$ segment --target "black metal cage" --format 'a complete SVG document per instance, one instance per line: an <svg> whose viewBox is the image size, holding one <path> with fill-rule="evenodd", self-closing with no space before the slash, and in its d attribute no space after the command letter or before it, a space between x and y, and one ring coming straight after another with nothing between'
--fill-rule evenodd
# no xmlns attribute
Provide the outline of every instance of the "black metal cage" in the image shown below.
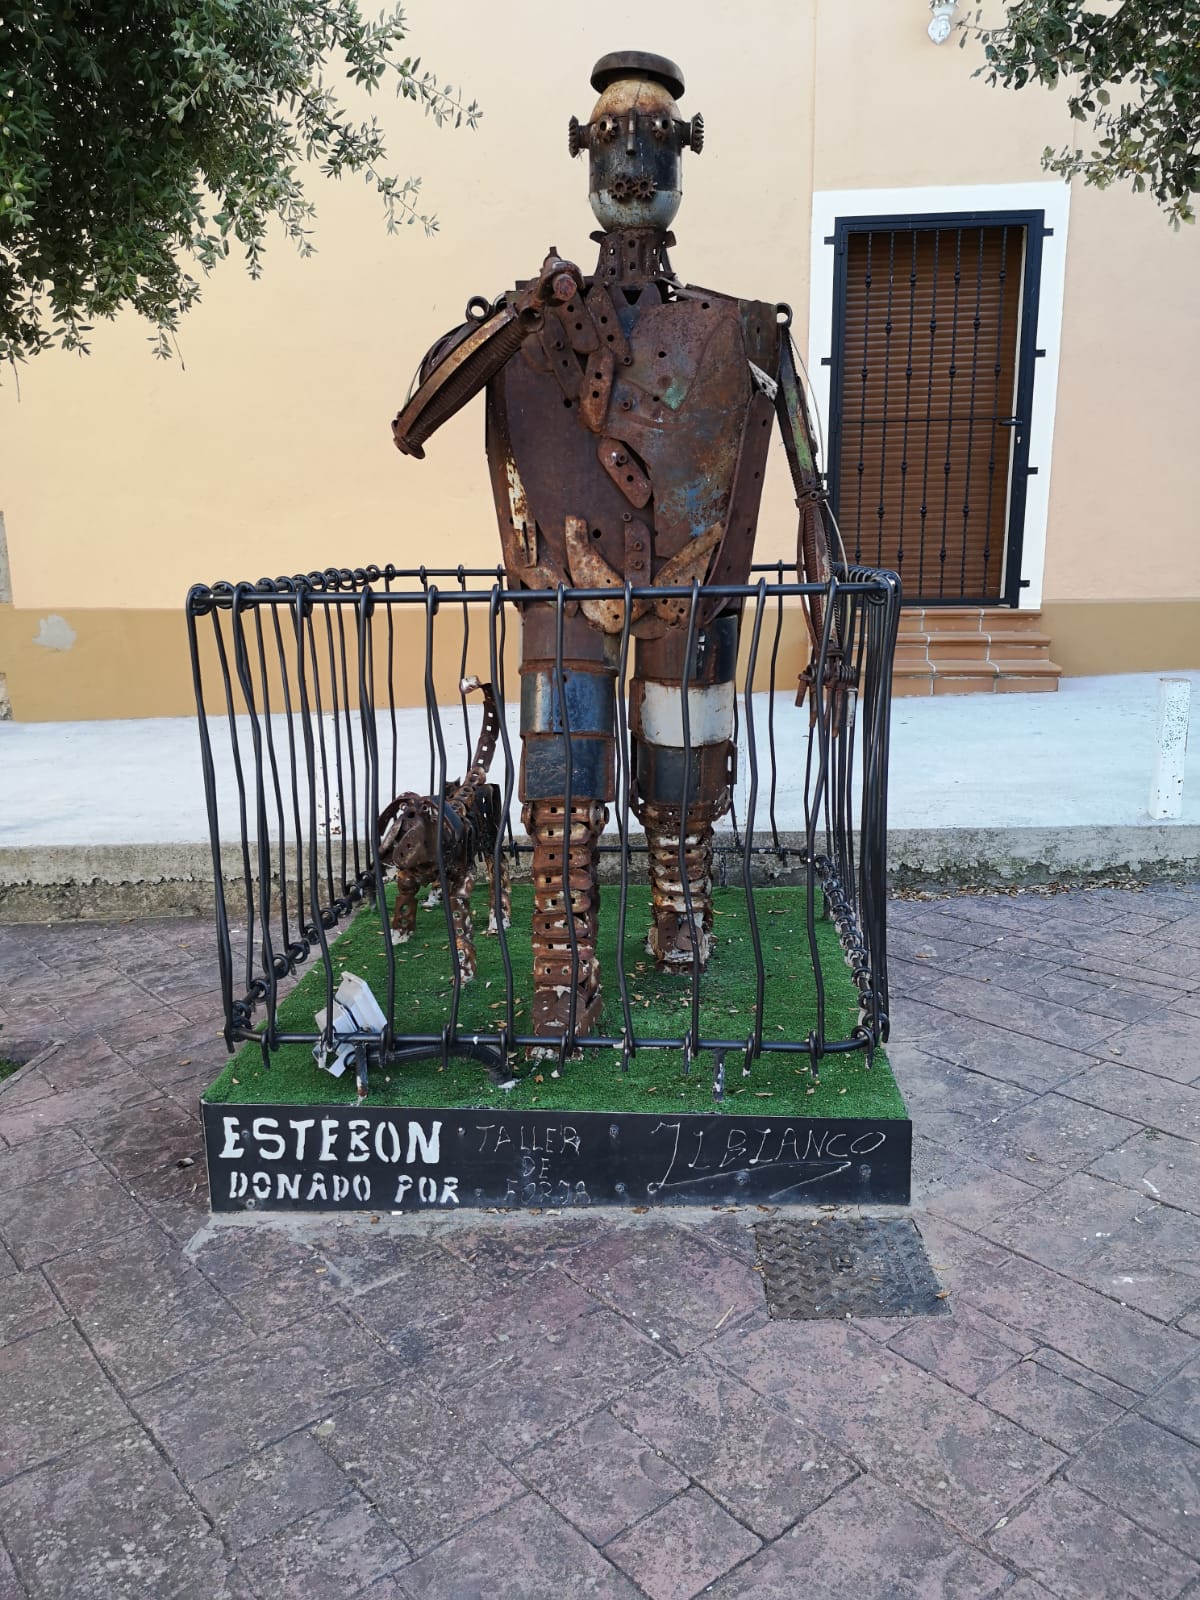
<svg viewBox="0 0 1200 1600"><path fill-rule="evenodd" d="M513 689L521 613L536 605L555 609L558 620L557 694L563 707L562 616L575 602L612 598L612 590L510 590L498 569L371 567L191 589L186 608L214 868L218 952L227 1044L258 1038L265 1059L282 1044L332 1045L335 932L364 906L374 906L386 954L385 1027L338 1034L357 1048L361 1093L370 1067L422 1056L466 1053L501 1071L546 1039L521 1030L510 950L522 930L498 928L505 978L490 1032L461 1025L462 973L455 944L439 833L438 860L452 987L449 1021L437 1032L400 1032L394 1023L398 973L390 940L378 818L401 788L443 795L471 748L475 710L459 687L470 667L490 678L501 715L496 780L505 824L496 841L493 884L498 896L502 861L519 877L530 850L512 819L520 753ZM716 833L716 879L742 889L757 978L758 1002L745 1033L718 1037L702 1031L698 960L677 1036L640 1036L628 976L618 964L621 1030L549 1040L563 1063L578 1049L616 1051L621 1064L647 1048L681 1050L686 1064L711 1051L719 1084L726 1053L749 1067L766 1051L802 1052L814 1071L829 1052L873 1052L889 1033L885 920L886 798L891 676L901 594L893 573L840 567L827 587L802 583L794 566L755 566L750 583L676 590L626 588L618 685L628 684L633 601L677 597L686 603L689 635L712 602L743 611L734 706L739 775L733 808ZM763 992L766 979L756 889L780 877L808 888L802 933L816 999L814 1027L805 1039L763 1037ZM631 815L629 725L624 693L617 692L617 795L600 848L623 943L630 883L645 871L645 841ZM802 710L795 707L796 674L808 655L800 602L824 596L824 632L815 650L818 682L835 638L851 682L840 716L811 694ZM858 995L858 1023L837 1037L827 1029L817 917L831 917ZM298 1031L280 1026L278 1005L289 979L316 960L324 970L326 1027ZM562 729L569 793L572 748L569 724ZM684 710L684 767L693 759Z"/></svg>

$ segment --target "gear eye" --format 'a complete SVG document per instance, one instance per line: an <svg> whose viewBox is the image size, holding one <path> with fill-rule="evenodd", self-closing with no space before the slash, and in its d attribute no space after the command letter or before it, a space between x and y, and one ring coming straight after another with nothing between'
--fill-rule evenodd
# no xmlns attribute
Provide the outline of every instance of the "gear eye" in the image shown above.
<svg viewBox="0 0 1200 1600"><path fill-rule="evenodd" d="M599 141L606 144L612 142L616 137L619 130L617 121L614 117L606 115L596 121L593 129L594 135Z"/></svg>

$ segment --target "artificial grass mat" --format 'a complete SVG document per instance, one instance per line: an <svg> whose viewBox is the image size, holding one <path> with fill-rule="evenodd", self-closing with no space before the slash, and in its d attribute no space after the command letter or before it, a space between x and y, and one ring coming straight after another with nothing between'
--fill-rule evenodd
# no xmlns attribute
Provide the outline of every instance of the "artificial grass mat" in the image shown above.
<svg viewBox="0 0 1200 1600"><path fill-rule="evenodd" d="M479 1061L452 1055L445 1069L437 1057L371 1071L368 1105L430 1108L495 1107L572 1111L654 1111L660 1107L710 1114L896 1119L908 1114L882 1050L868 1070L862 1051L825 1057L814 1085L805 1052L762 1054L744 1077L739 1053L726 1055L726 1098L712 1098L713 1054L704 1051L684 1076L681 1051L639 1049L623 1074L618 1050L586 1048L555 1077L554 1062L517 1060L518 1083L508 1090L493 1084ZM765 972L764 1040L804 1040L815 1023L815 996L805 931L806 893L803 888L767 887L754 889ZM701 1036L744 1039L751 1029L755 997L755 967L744 891L732 888L714 890L716 948L701 982ZM205 1094L210 1103L313 1104L356 1103L354 1072L336 1078L316 1067L308 1045L283 1045L265 1067L258 1043L247 1042ZM412 940L396 949L396 1033L438 1034L449 1017L452 977L444 910L424 907L423 895ZM651 896L647 885L630 885L624 954L636 1037L680 1037L690 1020L690 978L656 971L644 948ZM494 1031L503 1019L504 971L498 937L485 937L490 890L481 883L473 900L478 975L461 990L459 1033ZM364 979L382 1005L386 994L386 956L378 911L367 905L331 946L335 986L346 969ZM817 938L825 984L827 1038L848 1038L858 1019L857 994L832 922L817 917ZM513 926L509 933L518 1032L532 1032L531 886L513 886ZM606 1001L595 1034L613 1037L623 1032L616 964L618 889L602 889L599 947ZM317 964L278 1006L279 1031L310 1031L325 1000L324 972Z"/></svg>

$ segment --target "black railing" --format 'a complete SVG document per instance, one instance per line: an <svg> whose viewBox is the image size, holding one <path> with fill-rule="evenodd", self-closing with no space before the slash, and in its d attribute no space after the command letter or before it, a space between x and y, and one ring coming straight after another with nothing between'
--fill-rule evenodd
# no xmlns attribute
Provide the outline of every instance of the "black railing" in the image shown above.
<svg viewBox="0 0 1200 1600"><path fill-rule="evenodd" d="M460 1028L462 978L448 895L443 897L453 989L449 1020L441 1032L401 1033L394 1027L398 977L388 926L378 820L385 805L404 788L440 795L466 764L480 715L459 687L469 668L492 681L501 718L496 773L505 825L496 840L493 885L498 913L502 864L518 876L530 849L511 824L520 744L506 717L518 635L512 614L537 605L557 608L560 646L554 672L562 694L561 617L577 601L612 598L612 590L512 591L493 569L399 570L391 565L192 589L186 605L214 870L218 951L227 1044L258 1038L265 1058L284 1043L334 1044L331 1030L285 1031L278 1022L281 986L315 957L323 968L326 1018L334 1018L335 976L330 937L361 905L374 903L386 959L385 1029L339 1035L339 1042L362 1044L363 1063L465 1052L497 1068L547 1039L519 1031L510 944L523 935L497 919L505 980L492 1031ZM751 583L674 590L626 588L618 684L625 684L631 657L631 601L678 596L689 603L689 630L713 600L743 610L734 728L742 773L731 813L716 833L717 882L743 886L759 999L748 1036L710 1038L700 1030L700 965L692 970L687 1028L674 1037L638 1035L624 963L617 962L622 1032L552 1040L563 1061L577 1049L616 1049L625 1064L638 1049L681 1049L686 1063L713 1051L720 1080L726 1053L750 1063L766 1051L803 1052L814 1069L825 1054L874 1050L888 1035L885 893L886 802L891 673L901 596L893 573L841 568L827 587L799 582L794 567L754 567ZM815 986L815 1028L803 1039L763 1038L764 959L754 894L758 885L785 876L808 888L802 942ZM618 950L624 949L630 882L643 874L646 845L631 818L629 728L623 694L617 693L617 795L600 848L604 881L618 884ZM792 655L803 628L798 601L819 594L826 602L816 664L818 680L838 650L850 684L837 712L823 699L795 708L795 660L782 681L781 655ZM858 1023L839 1037L827 1032L817 915L832 918L858 994ZM792 827L779 825L781 745L803 796ZM438 878L446 886L442 831L438 830ZM689 761L686 681L683 687L685 765ZM562 730L569 787L573 746Z"/></svg>

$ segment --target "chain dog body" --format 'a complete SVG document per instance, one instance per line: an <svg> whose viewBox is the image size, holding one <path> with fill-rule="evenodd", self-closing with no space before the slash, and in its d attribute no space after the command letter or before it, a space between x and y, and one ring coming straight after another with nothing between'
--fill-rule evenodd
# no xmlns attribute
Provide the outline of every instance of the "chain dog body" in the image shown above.
<svg viewBox="0 0 1200 1600"><path fill-rule="evenodd" d="M464 982L475 976L476 962L470 904L480 860L492 883L495 849L504 822L499 786L486 780L499 732L499 718L492 685L473 677L462 680L462 693L482 690L484 721L466 774L460 782L447 786L442 799L409 791L394 798L378 820L380 863L395 870L397 887L391 937L394 944L406 943L415 929L417 895L425 885L440 893L439 838L459 962ZM500 908L505 928L510 925L511 903L507 862L501 857ZM495 897L489 911L488 933L496 932Z"/></svg>

